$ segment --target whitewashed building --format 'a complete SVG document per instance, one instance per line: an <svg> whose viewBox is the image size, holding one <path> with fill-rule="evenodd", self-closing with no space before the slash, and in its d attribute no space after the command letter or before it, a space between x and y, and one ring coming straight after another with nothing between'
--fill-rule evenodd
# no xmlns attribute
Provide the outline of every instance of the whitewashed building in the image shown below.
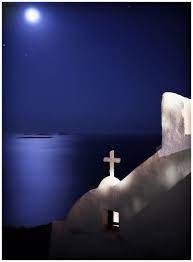
<svg viewBox="0 0 193 262"><path fill-rule="evenodd" d="M120 163L120 159L114 157L114 152L111 151L109 158L103 160L110 163L110 175L102 180L96 189L91 190L82 196L74 205L70 211L65 221L57 221L52 224L52 229L50 255L51 258L132 258L129 254L135 254L133 258L140 257L135 250L135 233L139 228L133 229L133 219L139 214L143 214L143 211L152 206L153 211L157 203L166 196L167 193L190 174L191 170L191 137L190 122L191 100L176 94L167 92L163 94L162 101L162 147L154 154L129 174L121 181L114 176L114 163ZM175 235L170 234L170 238L175 240ZM149 218L144 214L144 220ZM167 254L172 254L169 249ZM160 216L164 216L163 211ZM141 250L146 254L142 247Z"/></svg>

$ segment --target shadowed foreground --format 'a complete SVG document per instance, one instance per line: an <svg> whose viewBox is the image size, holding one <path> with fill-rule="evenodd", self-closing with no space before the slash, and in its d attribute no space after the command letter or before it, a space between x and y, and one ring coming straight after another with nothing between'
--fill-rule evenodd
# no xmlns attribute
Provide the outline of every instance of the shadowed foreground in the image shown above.
<svg viewBox="0 0 193 262"><path fill-rule="evenodd" d="M130 241L130 245L124 246L124 239L121 238L117 239L116 233L107 235L102 241L109 242L110 249L101 256L89 254L89 245L96 245L96 249L102 250L103 247L102 242L97 239L97 235L90 236L89 234L80 234L76 236L82 240L77 242L82 244L79 246L71 246L70 236L65 246L66 259L79 258L76 251L81 249L85 259L89 258L110 259L114 258L135 259L190 259L190 247L191 243L190 238L190 192L191 180L190 175L178 183L173 189L166 193L162 198L158 199L148 207L147 207L130 221L130 229L128 232ZM3 259L47 259L49 256L50 241L51 233L51 224L32 228L3 228ZM116 251L112 249L112 243L116 242ZM67 256L71 253L74 256Z"/></svg>

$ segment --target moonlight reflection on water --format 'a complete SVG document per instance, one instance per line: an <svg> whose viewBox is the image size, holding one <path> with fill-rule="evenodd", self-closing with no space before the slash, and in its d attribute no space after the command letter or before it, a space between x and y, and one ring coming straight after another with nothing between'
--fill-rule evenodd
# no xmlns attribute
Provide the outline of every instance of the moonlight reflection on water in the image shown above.
<svg viewBox="0 0 193 262"><path fill-rule="evenodd" d="M122 136L85 136L63 135L54 135L50 138L18 138L18 136L13 135L4 137L3 151L4 155L3 162L3 225L30 226L40 225L48 223L54 220L64 218L71 207L80 196L91 189L96 188L104 177L108 175L109 171L109 167L103 163L103 158L111 149L115 149L115 154L120 156L122 160L120 164L115 167L116 177L122 179L138 165L146 159L156 151L156 147L161 143L161 137L144 137Z"/></svg>

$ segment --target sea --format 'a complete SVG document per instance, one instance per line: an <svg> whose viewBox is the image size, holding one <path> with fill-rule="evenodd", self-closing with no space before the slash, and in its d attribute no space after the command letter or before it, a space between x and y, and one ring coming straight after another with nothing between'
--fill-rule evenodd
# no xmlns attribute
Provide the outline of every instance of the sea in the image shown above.
<svg viewBox="0 0 193 262"><path fill-rule="evenodd" d="M97 187L102 179L109 175L109 164L103 162L103 157L108 157L110 149L115 151L115 157L121 157L121 164L115 164L115 176L121 180L139 165L158 150L161 144L161 135L150 135L146 136L138 135L75 135L61 133L56 134L8 134L3 136L3 156L2 160L3 176L2 178L3 226L26 227L30 227L47 224L55 220L65 219L66 215L77 200L88 191Z"/></svg>

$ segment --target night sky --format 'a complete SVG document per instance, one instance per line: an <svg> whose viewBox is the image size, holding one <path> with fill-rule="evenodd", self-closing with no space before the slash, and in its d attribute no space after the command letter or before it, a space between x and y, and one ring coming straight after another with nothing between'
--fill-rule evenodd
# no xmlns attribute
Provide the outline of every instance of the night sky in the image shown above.
<svg viewBox="0 0 193 262"><path fill-rule="evenodd" d="M190 98L190 4L186 3L148 3L90 3L3 3L3 112L4 130L11 132L52 132L61 131L70 133L123 134L161 134L161 118L160 105L162 92L172 91ZM34 24L28 22L25 18L25 10L31 7L36 8L40 14L40 20Z"/></svg>

